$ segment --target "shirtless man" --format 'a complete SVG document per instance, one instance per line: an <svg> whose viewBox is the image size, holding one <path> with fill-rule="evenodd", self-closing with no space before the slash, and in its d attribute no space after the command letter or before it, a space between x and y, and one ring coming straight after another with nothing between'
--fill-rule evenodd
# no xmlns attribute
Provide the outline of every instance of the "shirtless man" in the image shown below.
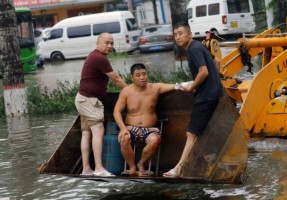
<svg viewBox="0 0 287 200"><path fill-rule="evenodd" d="M153 156L157 149L160 143L160 138L161 134L159 129L156 126L158 122L157 116L155 111L158 98L160 94L174 90L176 85L175 84L153 83L149 83L147 71L144 65L138 62L131 67L131 78L133 83L123 89L120 94L114 109L113 115L120 130L118 137L121 147L122 154L129 166L129 175L135 175L138 167L140 177L141 176L148 175L144 166L145 162ZM140 161L135 165L135 156L131 144L135 140L142 140L146 142L146 146L144 147ZM125 123L122 117L122 113L126 107L126 112Z"/></svg>

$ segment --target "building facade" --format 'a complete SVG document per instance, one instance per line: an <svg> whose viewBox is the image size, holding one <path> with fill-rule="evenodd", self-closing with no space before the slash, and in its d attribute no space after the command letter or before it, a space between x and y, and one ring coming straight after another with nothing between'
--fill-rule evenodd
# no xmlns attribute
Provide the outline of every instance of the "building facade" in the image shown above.
<svg viewBox="0 0 287 200"><path fill-rule="evenodd" d="M36 21L36 27L51 27L61 20L71 17L81 15L96 13L105 12L107 3L114 1L112 0L92 0L94 1L88 0L13 0L14 6L17 7L28 7L32 9L32 13Z"/></svg>
<svg viewBox="0 0 287 200"><path fill-rule="evenodd" d="M36 27L51 27L63 19L75 16L96 13L111 11L116 10L126 10L130 9L133 13L136 18L139 25L141 27L152 24L155 24L155 13L153 9L152 1L136 0L123 0L121 4L114 5L114 0L49 0L13 0L14 6L17 7L28 7L32 9L32 13L34 17L36 22ZM171 23L171 17L169 0L156 0L156 5L158 20L160 24ZM132 1L132 8L128 8L128 1Z"/></svg>

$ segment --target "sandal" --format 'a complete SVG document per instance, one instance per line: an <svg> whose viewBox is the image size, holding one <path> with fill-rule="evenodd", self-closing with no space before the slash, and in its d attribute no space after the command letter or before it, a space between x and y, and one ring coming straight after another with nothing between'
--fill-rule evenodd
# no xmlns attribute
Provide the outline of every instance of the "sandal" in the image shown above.
<svg viewBox="0 0 287 200"><path fill-rule="evenodd" d="M172 169L167 172L163 173L163 177L171 178L175 178L179 177L177 173L177 170L174 168Z"/></svg>
<svg viewBox="0 0 287 200"><path fill-rule="evenodd" d="M148 177L153 176L154 172L152 171L143 170L138 172L138 177Z"/></svg>
<svg viewBox="0 0 287 200"><path fill-rule="evenodd" d="M81 174L79 175L84 177L85 176L89 177L87 176L94 176L94 173L96 172L93 171L87 174Z"/></svg>
<svg viewBox="0 0 287 200"><path fill-rule="evenodd" d="M135 171L133 172L129 170L125 170L121 172L121 175L124 176L137 176L137 172Z"/></svg>
<svg viewBox="0 0 287 200"><path fill-rule="evenodd" d="M94 176L107 177L114 177L115 175L111 173L106 170L104 170L100 172L94 172L93 174Z"/></svg>

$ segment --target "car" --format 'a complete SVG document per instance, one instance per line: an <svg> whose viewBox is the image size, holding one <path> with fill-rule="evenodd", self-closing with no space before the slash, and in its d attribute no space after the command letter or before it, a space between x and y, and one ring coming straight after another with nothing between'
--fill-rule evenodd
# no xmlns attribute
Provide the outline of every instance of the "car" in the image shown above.
<svg viewBox="0 0 287 200"><path fill-rule="evenodd" d="M175 45L174 40L172 28L172 24L161 24L159 25L153 25L142 28L142 30L139 41L139 50L141 53L159 51L173 50Z"/></svg>
<svg viewBox="0 0 287 200"><path fill-rule="evenodd" d="M38 50L39 43L41 43L44 38L47 38L51 29L51 27L46 27L48 28L36 28L34 31L35 45ZM44 59L40 57L41 56L36 53L36 58L37 66L38 68L42 68L44 64Z"/></svg>
<svg viewBox="0 0 287 200"><path fill-rule="evenodd" d="M37 48L38 44L42 41L42 39L47 37L50 31L51 27L46 27L48 28L36 28L34 31L35 45Z"/></svg>

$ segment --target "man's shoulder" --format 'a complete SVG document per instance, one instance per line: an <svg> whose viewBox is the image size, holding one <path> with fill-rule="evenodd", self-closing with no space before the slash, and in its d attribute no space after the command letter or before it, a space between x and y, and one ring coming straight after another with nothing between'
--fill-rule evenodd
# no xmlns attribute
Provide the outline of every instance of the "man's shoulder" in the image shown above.
<svg viewBox="0 0 287 200"><path fill-rule="evenodd" d="M121 90L121 93L128 93L129 91L133 91L133 84L130 84L128 85Z"/></svg>

